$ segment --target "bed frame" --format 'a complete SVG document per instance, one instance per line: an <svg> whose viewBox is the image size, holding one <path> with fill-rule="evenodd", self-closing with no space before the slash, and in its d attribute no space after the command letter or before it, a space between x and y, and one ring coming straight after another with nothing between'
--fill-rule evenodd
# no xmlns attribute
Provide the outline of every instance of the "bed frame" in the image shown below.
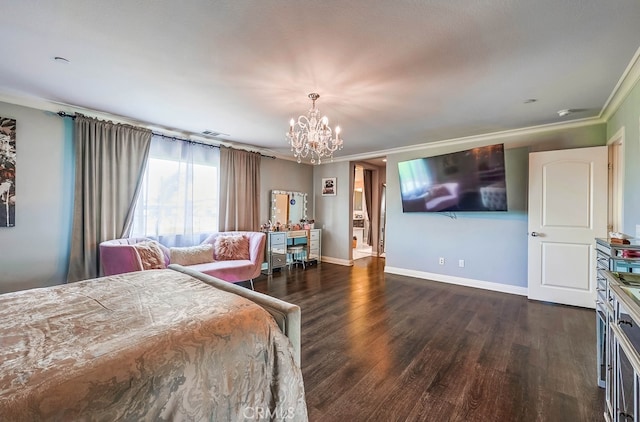
<svg viewBox="0 0 640 422"><path fill-rule="evenodd" d="M200 280L221 290L236 294L250 300L259 305L272 315L280 329L291 341L294 351L294 357L296 362L300 367L301 357L301 312L300 307L281 300L234 284L176 264L172 264L168 268L183 273Z"/></svg>

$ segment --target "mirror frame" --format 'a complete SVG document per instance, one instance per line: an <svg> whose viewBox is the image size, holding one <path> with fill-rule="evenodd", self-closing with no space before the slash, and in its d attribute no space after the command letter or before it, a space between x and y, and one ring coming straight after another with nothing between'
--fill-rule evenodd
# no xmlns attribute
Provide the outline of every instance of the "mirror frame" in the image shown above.
<svg viewBox="0 0 640 422"><path fill-rule="evenodd" d="M362 189L363 188L355 188L354 191L353 206L353 210L356 211L361 211L361 213L364 209L363 206L364 196L363 198L364 193Z"/></svg>
<svg viewBox="0 0 640 422"><path fill-rule="evenodd" d="M307 219L307 194L302 192L293 191L275 190L271 190L270 213L270 217L272 224L276 224L276 217L275 213L276 209L276 195L281 195L285 194L288 195L288 206L290 206L289 202L292 196L298 195L302 197L303 201L302 208L302 216L296 221L291 220L293 224L300 223L300 219ZM287 212L290 220L290 207ZM286 221L280 223L284 224L289 223Z"/></svg>

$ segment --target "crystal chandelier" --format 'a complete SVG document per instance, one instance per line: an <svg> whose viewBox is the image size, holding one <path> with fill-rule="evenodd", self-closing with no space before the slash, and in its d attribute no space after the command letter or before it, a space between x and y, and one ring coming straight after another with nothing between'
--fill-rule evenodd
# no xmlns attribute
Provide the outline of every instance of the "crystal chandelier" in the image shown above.
<svg viewBox="0 0 640 422"><path fill-rule="evenodd" d="M319 119L319 111L315 105L316 100L320 97L318 93L312 93L307 96L312 100L312 107L309 111L307 116L302 115L298 117L297 123L294 119L291 119L289 132L287 134L287 139L291 146L291 150L296 158L299 164L303 158L310 156L310 160L312 164L321 164L321 160L324 156L333 160L333 153L337 150L342 149L343 143L339 136L340 128L336 126L334 139L332 130L328 125L328 118L325 116Z"/></svg>

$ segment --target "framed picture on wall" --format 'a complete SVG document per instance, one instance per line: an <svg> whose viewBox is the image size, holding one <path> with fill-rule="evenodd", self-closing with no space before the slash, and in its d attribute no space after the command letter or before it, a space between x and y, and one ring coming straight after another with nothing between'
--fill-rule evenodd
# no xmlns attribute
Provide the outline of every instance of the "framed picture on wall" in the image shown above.
<svg viewBox="0 0 640 422"><path fill-rule="evenodd" d="M337 184L337 180L334 176L333 178L323 178L322 181L322 196L335 196L336 194Z"/></svg>
<svg viewBox="0 0 640 422"><path fill-rule="evenodd" d="M13 119L0 117L0 227L11 227L15 226L15 204L16 198L15 185L16 147L16 120Z"/></svg>

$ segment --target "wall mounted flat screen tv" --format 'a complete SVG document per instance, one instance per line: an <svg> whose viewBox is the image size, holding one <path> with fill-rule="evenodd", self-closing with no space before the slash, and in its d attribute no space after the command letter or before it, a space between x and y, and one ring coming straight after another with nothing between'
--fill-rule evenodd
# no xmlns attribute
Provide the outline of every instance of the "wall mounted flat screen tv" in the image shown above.
<svg viewBox="0 0 640 422"><path fill-rule="evenodd" d="M426 212L507 211L507 202L504 151L504 144L498 144L441 155L411 160L398 163L403 212Z"/></svg>

